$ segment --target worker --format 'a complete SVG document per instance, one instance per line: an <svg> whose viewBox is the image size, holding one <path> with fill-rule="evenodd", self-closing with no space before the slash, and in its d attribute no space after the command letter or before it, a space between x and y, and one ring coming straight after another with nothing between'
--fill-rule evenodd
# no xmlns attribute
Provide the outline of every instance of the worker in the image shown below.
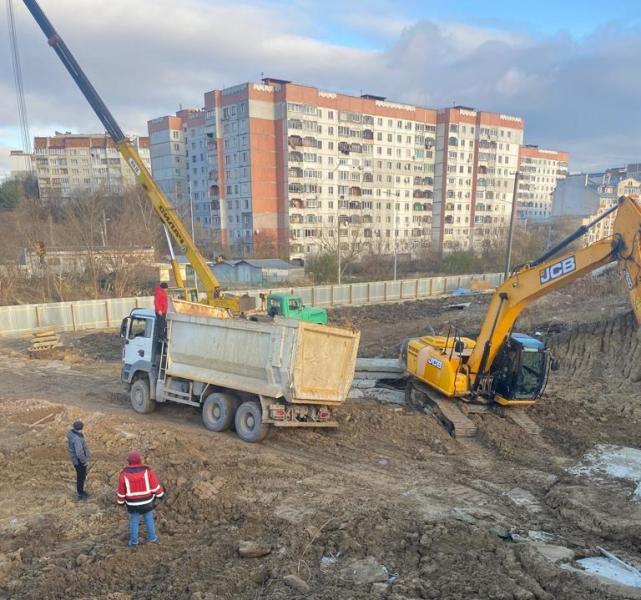
<svg viewBox="0 0 641 600"><path fill-rule="evenodd" d="M84 489L89 461L90 457L90 453L84 436L82 432L84 424L80 419L73 423L72 428L67 434L67 442L69 455L76 472L76 487L78 500L85 500L90 496Z"/></svg>
<svg viewBox="0 0 641 600"><path fill-rule="evenodd" d="M132 449L127 456L127 465L120 473L117 494L117 503L127 507L129 515L129 546L134 547L138 545L138 533L141 516L144 520L148 542L156 543L159 541L155 530L154 517L155 500L163 498L165 493L154 472L150 467L144 464L141 452Z"/></svg>
<svg viewBox="0 0 641 600"><path fill-rule="evenodd" d="M154 294L154 306L156 315L157 339L160 340L165 340L166 336L166 316L169 304L169 299L167 291L168 286L166 282L162 282L155 287Z"/></svg>

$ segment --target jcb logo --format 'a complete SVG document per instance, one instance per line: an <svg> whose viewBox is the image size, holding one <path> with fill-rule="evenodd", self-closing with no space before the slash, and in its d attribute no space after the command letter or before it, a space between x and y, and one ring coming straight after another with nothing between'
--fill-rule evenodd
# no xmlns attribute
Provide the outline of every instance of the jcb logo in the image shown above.
<svg viewBox="0 0 641 600"><path fill-rule="evenodd" d="M428 361L429 364L437 368L437 369L441 369L443 365L442 361L439 360L435 358L431 357Z"/></svg>
<svg viewBox="0 0 641 600"><path fill-rule="evenodd" d="M540 272L540 282L542 285L548 283L576 270L576 263L574 255L569 257L552 265L551 265Z"/></svg>

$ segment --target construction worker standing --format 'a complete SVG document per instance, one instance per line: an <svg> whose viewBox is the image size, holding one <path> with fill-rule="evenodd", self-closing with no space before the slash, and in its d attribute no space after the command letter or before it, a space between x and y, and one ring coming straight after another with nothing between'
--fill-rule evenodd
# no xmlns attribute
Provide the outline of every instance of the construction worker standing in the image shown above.
<svg viewBox="0 0 641 600"><path fill-rule="evenodd" d="M82 432L84 425L82 421L78 420L73 423L72 429L67 434L67 443L70 459L76 471L76 483L77 495L79 500L86 500L89 496L84 490L84 488L90 456L90 452L87 446L86 441Z"/></svg>
<svg viewBox="0 0 641 600"><path fill-rule="evenodd" d="M166 336L166 316L169 305L168 286L166 282L163 282L155 286L154 295L154 307L156 315L157 339L164 340Z"/></svg>
<svg viewBox="0 0 641 600"><path fill-rule="evenodd" d="M133 449L127 456L127 465L120 473L117 494L117 504L126 505L129 515L129 546L138 546L138 534L141 517L144 518L148 542L157 543L158 539L155 529L153 511L155 507L155 500L163 497L165 492L152 469L143 463L143 459L139 451Z"/></svg>

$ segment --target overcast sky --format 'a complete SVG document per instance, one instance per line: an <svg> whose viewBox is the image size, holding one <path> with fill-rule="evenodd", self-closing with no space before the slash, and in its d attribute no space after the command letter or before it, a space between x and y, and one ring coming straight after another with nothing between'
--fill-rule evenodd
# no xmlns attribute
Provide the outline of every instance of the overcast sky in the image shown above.
<svg viewBox="0 0 641 600"><path fill-rule="evenodd" d="M575 0L520 3L504 0L440 2L428 0L261 0L242 2L211 0L39 0L43 8L126 132L146 134L146 120L186 107L201 107L204 91L270 76L352 94L369 93L436 108L454 103L525 117L526 142L570 152L571 170L593 169L640 161L639 140L641 132L641 26L637 2L624 0ZM79 132L101 131L101 126L20 0L14 0L31 135L51 135L56 130ZM0 174L8 171L8 149L21 147L4 9L2 9L0 83Z"/></svg>

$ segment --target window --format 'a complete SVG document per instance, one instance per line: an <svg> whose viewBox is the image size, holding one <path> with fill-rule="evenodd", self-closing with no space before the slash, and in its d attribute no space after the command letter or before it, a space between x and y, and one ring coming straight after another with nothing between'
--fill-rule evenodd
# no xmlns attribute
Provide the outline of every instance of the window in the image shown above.
<svg viewBox="0 0 641 600"><path fill-rule="evenodd" d="M147 338L151 337L152 325L152 320L143 318L132 318L131 320L129 332L128 337L131 340L135 338L142 337Z"/></svg>

